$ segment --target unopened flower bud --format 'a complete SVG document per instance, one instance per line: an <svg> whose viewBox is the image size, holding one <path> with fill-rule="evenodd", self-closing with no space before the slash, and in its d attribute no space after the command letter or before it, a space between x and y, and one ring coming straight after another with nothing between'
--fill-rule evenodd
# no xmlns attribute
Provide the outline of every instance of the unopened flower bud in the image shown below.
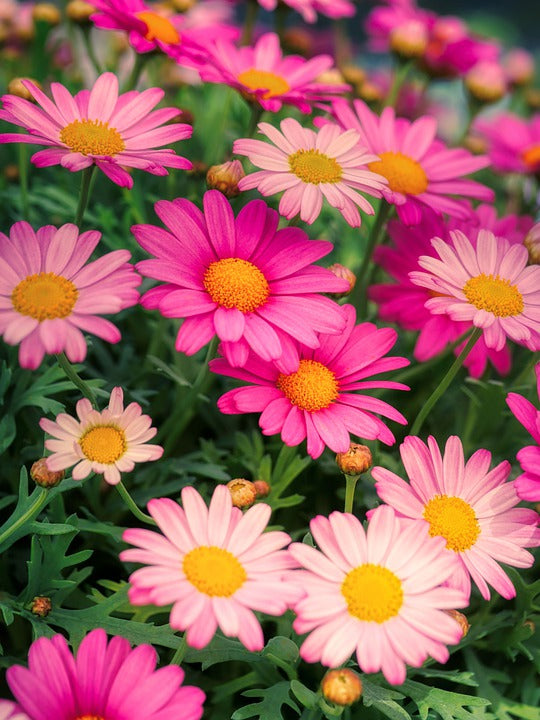
<svg viewBox="0 0 540 720"><path fill-rule="evenodd" d="M460 625L462 632L462 639L467 635L470 628L470 625L465 615L457 610L446 610L445 612L451 617Z"/></svg>
<svg viewBox="0 0 540 720"><path fill-rule="evenodd" d="M337 299L347 296L354 289L356 282L356 275L348 268L338 263L335 263L327 268L338 277L345 280L349 283L349 290L340 293L336 292L328 294Z"/></svg>
<svg viewBox="0 0 540 720"><path fill-rule="evenodd" d="M348 451L336 454L336 462L339 468L345 475L358 476L365 472L372 467L373 462L372 458L372 454L369 448L364 445L356 443L351 443Z"/></svg>
<svg viewBox="0 0 540 720"><path fill-rule="evenodd" d="M358 87L357 89L359 97L368 103L380 102L383 98L383 94L381 88L371 81L367 80Z"/></svg>
<svg viewBox="0 0 540 720"><path fill-rule="evenodd" d="M540 223L536 223L528 232L524 239L524 244L528 251L529 255L529 264L540 264Z"/></svg>
<svg viewBox="0 0 540 720"><path fill-rule="evenodd" d="M362 693L362 683L358 674L349 668L329 670L325 675L321 683L321 688L324 698L339 706L349 706L358 701Z"/></svg>
<svg viewBox="0 0 540 720"><path fill-rule="evenodd" d="M304 56L310 56L313 51L313 39L309 32L299 27L294 27L286 30L283 37L283 46L286 51Z"/></svg>
<svg viewBox="0 0 540 720"><path fill-rule="evenodd" d="M491 103L499 100L507 93L507 86L505 73L501 65L497 62L487 61L480 61L467 72L464 79L465 86L473 98L478 101L484 103Z"/></svg>
<svg viewBox="0 0 540 720"><path fill-rule="evenodd" d="M468 149L471 153L479 155L480 154L487 154L487 141L481 136L469 133L464 139L463 143L466 149Z"/></svg>
<svg viewBox="0 0 540 720"><path fill-rule="evenodd" d="M53 26L55 26L59 24L61 20L61 15L59 9L53 3L38 3L34 5L32 12L32 17L35 22L43 22Z"/></svg>
<svg viewBox="0 0 540 720"><path fill-rule="evenodd" d="M350 63L348 63L339 67L345 81L346 82L354 86L358 86L365 82L366 78L366 74L364 70L358 66Z"/></svg>
<svg viewBox="0 0 540 720"><path fill-rule="evenodd" d="M34 98L30 91L26 88L22 81L25 80L30 80L39 88L41 87L39 82L38 82L32 78L22 77L16 77L11 80L8 84L7 89L8 94L14 95L20 98L30 101L35 102Z"/></svg>
<svg viewBox="0 0 540 720"><path fill-rule="evenodd" d="M335 68L331 68L321 73L317 78L315 82L322 83L328 85L342 85L345 81L343 76L339 69Z"/></svg>
<svg viewBox="0 0 540 720"><path fill-rule="evenodd" d="M535 623L530 619L528 619L523 622L523 626L529 630L531 634L534 634L536 628Z"/></svg>
<svg viewBox="0 0 540 720"><path fill-rule="evenodd" d="M70 0L66 7L66 16L73 22L82 25L87 25L91 24L90 17L92 14L96 13L96 8L92 5L84 0Z"/></svg>
<svg viewBox="0 0 540 720"><path fill-rule="evenodd" d="M268 496L270 492L271 487L267 481L261 480L255 480L253 483L255 487L257 496L259 498Z"/></svg>
<svg viewBox="0 0 540 720"><path fill-rule="evenodd" d="M47 616L50 612L52 608L51 598L43 596L37 596L33 598L31 607L31 611L33 614L43 618Z"/></svg>
<svg viewBox="0 0 540 720"><path fill-rule="evenodd" d="M508 52L503 61L503 65L509 82L513 85L521 86L526 85L533 79L535 71L535 66L534 57L526 50L522 48L514 48Z"/></svg>
<svg viewBox="0 0 540 720"><path fill-rule="evenodd" d="M530 109L535 110L540 109L540 89L536 88L530 88L526 90L525 98L527 103Z"/></svg>
<svg viewBox="0 0 540 720"><path fill-rule="evenodd" d="M251 506L255 501L257 497L257 492L254 483L246 479L241 478L237 478L228 482L227 486L230 491L233 505L241 509L245 509Z"/></svg>
<svg viewBox="0 0 540 720"><path fill-rule="evenodd" d="M20 177L20 173L18 165L13 163L9 163L4 168L4 176L8 182L18 182Z"/></svg>
<svg viewBox="0 0 540 720"><path fill-rule="evenodd" d="M426 25L422 22L418 20L410 19L398 25L391 30L390 35L390 47L398 56L407 59L420 57L424 54L428 41L428 33Z"/></svg>
<svg viewBox="0 0 540 720"><path fill-rule="evenodd" d="M193 8L198 0L171 0L171 5L176 12L184 13Z"/></svg>
<svg viewBox="0 0 540 720"><path fill-rule="evenodd" d="M206 177L207 187L210 189L216 189L223 193L228 199L239 195L238 183L245 175L241 162L238 160L233 160L219 165L214 165L209 168Z"/></svg>
<svg viewBox="0 0 540 720"><path fill-rule="evenodd" d="M46 463L46 458L42 458L34 462L30 470L30 475L32 479L39 486L46 489L54 487L59 484L65 475L65 470L55 471L49 470Z"/></svg>

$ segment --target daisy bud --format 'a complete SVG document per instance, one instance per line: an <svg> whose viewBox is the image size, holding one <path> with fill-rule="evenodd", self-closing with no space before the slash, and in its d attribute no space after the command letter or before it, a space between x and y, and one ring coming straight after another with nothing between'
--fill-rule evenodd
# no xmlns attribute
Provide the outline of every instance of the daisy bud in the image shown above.
<svg viewBox="0 0 540 720"><path fill-rule="evenodd" d="M467 635L470 628L470 625L465 615L457 610L446 610L445 612L451 617L459 624L462 630L462 639Z"/></svg>
<svg viewBox="0 0 540 720"><path fill-rule="evenodd" d="M61 14L57 7L51 3L37 3L32 10L32 17L35 22L43 22L49 25L54 26L58 25L61 20Z"/></svg>
<svg viewBox="0 0 540 720"><path fill-rule="evenodd" d="M265 497L269 495L271 487L267 481L263 480L257 480L253 482L256 490L257 498Z"/></svg>
<svg viewBox="0 0 540 720"><path fill-rule="evenodd" d="M254 483L242 478L235 478L227 483L227 486L231 494L233 505L241 509L247 509L254 503L257 497L257 491Z"/></svg>
<svg viewBox="0 0 540 720"><path fill-rule="evenodd" d="M346 292L336 293L328 293L328 295L336 299L346 297L354 289L356 282L356 275L348 268L338 263L335 263L327 268L338 277L345 280L349 283L349 288Z"/></svg>
<svg viewBox="0 0 540 720"><path fill-rule="evenodd" d="M341 72L345 81L346 82L354 86L359 86L366 81L366 75L365 71L361 68L353 64L349 63L340 67Z"/></svg>
<svg viewBox="0 0 540 720"><path fill-rule="evenodd" d="M383 98L383 94L380 88L374 83L368 80L358 86L357 90L359 97L368 103L380 102Z"/></svg>
<svg viewBox="0 0 540 720"><path fill-rule="evenodd" d="M186 12L192 8L193 8L197 1L198 0L171 0L171 4L174 10L181 13Z"/></svg>
<svg viewBox="0 0 540 720"><path fill-rule="evenodd" d="M241 162L238 160L234 160L218 165L214 165L209 168L206 176L206 180L208 189L216 189L223 193L228 198L237 197L240 193L238 187L238 183L245 175Z"/></svg>
<svg viewBox="0 0 540 720"><path fill-rule="evenodd" d="M3 171L5 179L9 182L18 182L20 175L19 168L17 164L12 163L5 166Z"/></svg>
<svg viewBox="0 0 540 720"><path fill-rule="evenodd" d="M83 0L70 0L66 7L66 16L73 22L82 25L91 25L90 16L96 12L96 8Z"/></svg>
<svg viewBox="0 0 540 720"><path fill-rule="evenodd" d="M540 262L540 223L536 223L528 232L524 239L524 244L528 251L529 255L529 263L538 265Z"/></svg>
<svg viewBox="0 0 540 720"><path fill-rule="evenodd" d="M356 443L351 443L348 451L336 454L336 462L340 470L346 475L357 477L371 468L373 463L371 451L367 446Z"/></svg>
<svg viewBox="0 0 540 720"><path fill-rule="evenodd" d="M22 81L25 80L29 80L41 89L40 83L32 78L22 77L16 77L11 80L8 84L7 89L8 94L14 95L18 97L28 101L35 102L33 95L30 92L25 86Z"/></svg>
<svg viewBox="0 0 540 720"><path fill-rule="evenodd" d="M503 65L509 82L514 85L520 86L529 84L534 77L535 67L534 58L528 51L522 48L515 48L506 55L503 61Z"/></svg>
<svg viewBox="0 0 540 720"><path fill-rule="evenodd" d="M65 476L65 470L56 471L52 471L47 468L46 458L42 458L34 462L30 470L30 476L38 486L47 489L57 486Z"/></svg>
<svg viewBox="0 0 540 720"><path fill-rule="evenodd" d="M477 135L472 134L468 134L463 141L464 147L474 154L477 155L485 154L487 151L487 143L485 139Z"/></svg>
<svg viewBox="0 0 540 720"><path fill-rule="evenodd" d="M523 627L526 628L530 631L531 635L534 634L536 628L535 623L530 619L528 619L523 622Z"/></svg>
<svg viewBox="0 0 540 720"><path fill-rule="evenodd" d="M340 85L344 83L344 78L341 72L336 68L332 68L321 73L316 79L316 82L325 84L330 85Z"/></svg>
<svg viewBox="0 0 540 720"><path fill-rule="evenodd" d="M311 35L306 31L303 28L295 27L286 30L283 37L283 48L289 52L299 54L303 56L308 56L312 55L313 49L313 41Z"/></svg>
<svg viewBox="0 0 540 720"><path fill-rule="evenodd" d="M362 693L362 683L358 674L349 668L342 668L328 671L325 675L321 683L321 688L324 698L339 706L349 706L358 701Z"/></svg>
<svg viewBox="0 0 540 720"><path fill-rule="evenodd" d="M393 28L390 34L390 47L401 58L406 59L415 58L423 56L428 42L428 32L425 24L418 20L411 19Z"/></svg>
<svg viewBox="0 0 540 720"><path fill-rule="evenodd" d="M478 62L473 68L466 73L464 80L465 86L473 98L478 101L484 103L491 103L499 100L507 93L507 86L505 73L502 67L499 63L487 60Z"/></svg>
<svg viewBox="0 0 540 720"><path fill-rule="evenodd" d="M47 616L50 612L52 608L51 598L43 596L37 596L33 598L32 604L30 609L33 614L43 618Z"/></svg>

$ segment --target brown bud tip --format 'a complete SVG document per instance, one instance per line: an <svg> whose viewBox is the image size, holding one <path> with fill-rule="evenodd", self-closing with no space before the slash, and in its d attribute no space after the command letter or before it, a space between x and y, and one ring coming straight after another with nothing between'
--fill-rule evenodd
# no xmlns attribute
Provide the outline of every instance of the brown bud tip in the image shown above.
<svg viewBox="0 0 540 720"><path fill-rule="evenodd" d="M33 598L31 609L31 612L36 615L43 618L47 616L50 612L52 608L52 604L50 598L43 596L37 596Z"/></svg>
<svg viewBox="0 0 540 720"><path fill-rule="evenodd" d="M366 79L366 74L364 70L358 66L348 63L341 66L340 67L341 72L345 81L350 84L354 86L361 85Z"/></svg>
<svg viewBox="0 0 540 720"><path fill-rule="evenodd" d="M488 148L486 140L478 135L472 134L468 134L465 138L463 142L464 146L472 153L478 155L487 153Z"/></svg>
<svg viewBox="0 0 540 720"><path fill-rule="evenodd" d="M254 487L255 485L256 493L258 498L265 497L269 495L271 487L267 481L261 480L257 480L253 482Z"/></svg>
<svg viewBox="0 0 540 720"><path fill-rule="evenodd" d="M321 684L321 689L325 699L342 706L349 706L358 700L362 693L362 683L358 674L349 668L329 670L324 677Z"/></svg>
<svg viewBox="0 0 540 720"><path fill-rule="evenodd" d="M210 189L216 189L223 193L228 198L236 197L240 192L238 187L238 183L245 175L242 165L239 160L234 160L218 165L214 165L209 168L206 177L207 187Z"/></svg>
<svg viewBox="0 0 540 720"><path fill-rule="evenodd" d="M492 61L481 61L466 73L464 80L465 86L473 98L482 103L491 103L499 100L507 93L507 85L506 76L503 68L499 63Z"/></svg>
<svg viewBox="0 0 540 720"><path fill-rule="evenodd" d="M193 166L189 173L197 177L202 177L207 174L208 169L208 165L202 161L195 160L191 162Z"/></svg>
<svg viewBox="0 0 540 720"><path fill-rule="evenodd" d="M536 628L535 623L530 619L528 619L523 622L523 627L528 629L532 635L534 633Z"/></svg>
<svg viewBox="0 0 540 720"><path fill-rule="evenodd" d="M396 26L390 33L390 47L397 55L405 59L416 58L423 56L428 43L428 31L425 23L417 20L411 19Z"/></svg>
<svg viewBox="0 0 540 720"><path fill-rule="evenodd" d="M313 38L309 32L300 27L296 27L285 30L283 38L283 45L285 50L290 53L296 53L305 56L310 56L313 51Z"/></svg>
<svg viewBox="0 0 540 720"><path fill-rule="evenodd" d="M8 182L18 182L20 175L19 168L17 164L12 163L8 164L4 168L4 176Z"/></svg>
<svg viewBox="0 0 540 720"><path fill-rule="evenodd" d="M45 488L52 488L59 484L65 475L65 470L57 471L52 471L47 468L46 458L42 458L33 463L30 472L30 476L38 486Z"/></svg>
<svg viewBox="0 0 540 720"><path fill-rule="evenodd" d="M23 83L23 81L27 80L31 80L37 87L41 88L40 83L32 78L24 77L16 77L11 80L8 84L7 89L8 94L14 95L29 101L35 102L34 98L30 91L27 89Z"/></svg>
<svg viewBox="0 0 540 720"><path fill-rule="evenodd" d="M38 3L33 6L32 14L33 20L37 22L41 21L54 26L59 24L61 20L61 15L59 9L53 3Z"/></svg>
<svg viewBox="0 0 540 720"><path fill-rule="evenodd" d="M462 630L462 639L466 636L470 628L470 625L468 621L466 616L462 613L456 610L446 610L445 612L451 617L459 624Z"/></svg>
<svg viewBox="0 0 540 720"><path fill-rule="evenodd" d="M373 102L377 102L383 99L383 94L380 88L374 83L368 80L358 86L357 89L359 97L366 101L368 103Z"/></svg>
<svg viewBox="0 0 540 720"><path fill-rule="evenodd" d="M66 15L71 21L82 25L90 24L90 16L96 12L96 8L83 0L70 0L66 7Z"/></svg>
<svg viewBox="0 0 540 720"><path fill-rule="evenodd" d="M528 251L530 264L540 264L540 223L536 223L528 232L524 240L524 244Z"/></svg>
<svg viewBox="0 0 540 720"><path fill-rule="evenodd" d="M339 298L346 297L354 289L356 282L356 275L348 268L338 263L336 263L328 267L328 268L333 274L342 279L346 280L349 284L349 288L347 291L340 293L327 293L335 298Z"/></svg>
<svg viewBox="0 0 540 720"><path fill-rule="evenodd" d="M254 483L246 479L240 478L235 478L227 483L227 486L230 491L233 505L241 509L245 509L251 506L255 501L257 497L257 492Z"/></svg>
<svg viewBox="0 0 540 720"><path fill-rule="evenodd" d="M372 455L370 449L366 446L356 443L351 443L349 450L343 453L336 454L336 462L340 470L346 475L357 476L367 471L373 465Z"/></svg>
<svg viewBox="0 0 540 720"><path fill-rule="evenodd" d="M181 13L186 12L194 7L197 1L198 0L171 0L171 5L174 10Z"/></svg>

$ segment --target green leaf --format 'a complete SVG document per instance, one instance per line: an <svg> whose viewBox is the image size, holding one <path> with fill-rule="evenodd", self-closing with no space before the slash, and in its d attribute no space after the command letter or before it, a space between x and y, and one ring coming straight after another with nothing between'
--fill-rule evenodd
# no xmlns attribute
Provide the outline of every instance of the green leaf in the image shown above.
<svg viewBox="0 0 540 720"><path fill-rule="evenodd" d="M398 704L397 700L403 700L405 696L401 693L384 686L380 686L371 680L367 680L363 675L362 680L363 689L362 694L363 703L368 707L372 706L374 707L392 720L410 720L410 715L406 712L402 706Z"/></svg>
<svg viewBox="0 0 540 720"><path fill-rule="evenodd" d="M245 720L248 718L258 718L261 720L283 720L282 708L285 704L300 714L299 708L290 697L290 683L286 681L282 681L268 688L262 689L257 689L245 691L243 695L247 697L258 697L262 698L260 702L247 705L236 710L231 717L231 720Z"/></svg>
<svg viewBox="0 0 540 720"><path fill-rule="evenodd" d="M421 720L427 720L430 710L436 711L444 720L469 720L475 715L466 708L475 708L484 707L491 704L488 699L446 691L432 686L427 686L411 680L406 680L400 687L413 701L417 706Z"/></svg>
<svg viewBox="0 0 540 720"><path fill-rule="evenodd" d="M314 692L297 680L292 680L290 684L290 689L299 702L305 707L311 708L316 706L318 698L318 694Z"/></svg>
<svg viewBox="0 0 540 720"><path fill-rule="evenodd" d="M16 435L16 427L14 417L10 414L5 414L0 421L0 454L2 454L12 443Z"/></svg>

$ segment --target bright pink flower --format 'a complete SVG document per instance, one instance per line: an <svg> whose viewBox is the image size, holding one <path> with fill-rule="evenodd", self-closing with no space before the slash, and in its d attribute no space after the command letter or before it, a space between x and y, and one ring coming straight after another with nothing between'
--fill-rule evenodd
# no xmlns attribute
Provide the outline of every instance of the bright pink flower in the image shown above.
<svg viewBox="0 0 540 720"><path fill-rule="evenodd" d="M417 22L423 24L428 32L436 18L435 13L419 8L413 0L385 0L385 2L377 4L370 12L365 22L365 30L368 36L370 48L375 51L387 52L390 48L390 38L393 32L411 22Z"/></svg>
<svg viewBox="0 0 540 720"><path fill-rule="evenodd" d="M459 18L451 16L443 16L436 19L430 27L430 38L422 60L430 72L437 76L449 77L462 76L479 62L488 61L493 62L497 61L500 51L500 45L471 33L464 21Z"/></svg>
<svg viewBox="0 0 540 720"><path fill-rule="evenodd" d="M515 488L519 497L524 500L534 502L540 502L540 410L536 409L532 403L522 396L516 393L508 393L506 401L518 421L525 427L537 444L525 447L518 452L517 457L524 472L515 479ZM540 362L535 367L537 382L537 392L540 400Z"/></svg>
<svg viewBox="0 0 540 720"><path fill-rule="evenodd" d="M313 23L317 20L317 12L324 16L336 19L342 17L352 17L356 12L354 4L351 0L283 0L284 4L290 7L301 15L306 22ZM267 11L271 11L275 10L278 4L278 0L258 0L259 4Z"/></svg>
<svg viewBox="0 0 540 720"><path fill-rule="evenodd" d="M485 599L491 598L488 583L507 600L516 595L512 582L498 562L517 567L531 567L535 558L523 548L540 545L540 530L537 526L539 517L535 511L515 507L519 502L513 482L505 482L511 471L510 463L504 461L490 471L491 453L483 449L477 450L465 464L462 443L456 435L448 439L443 457L434 438L430 436L427 445L417 437L408 436L400 447L401 456L410 484L391 471L381 467L372 468L377 494L403 517L428 520L431 535L445 537L447 551L460 561L448 583L469 595L472 579Z"/></svg>
<svg viewBox="0 0 540 720"><path fill-rule="evenodd" d="M182 686L184 671L175 664L156 670L157 654L152 646L144 644L132 649L126 639L116 636L108 642L104 630L95 628L82 641L75 656L71 652L64 637L60 635L35 640L29 649L29 668L17 665L8 668L6 675L8 684L18 703L32 720L80 720L93 718L111 720L169 720L174 717L180 720L198 720L202 717L205 694L196 686ZM19 720L16 716L9 720Z"/></svg>
<svg viewBox="0 0 540 720"><path fill-rule="evenodd" d="M365 168L367 164L377 160L376 156L367 152L358 145L359 135L354 131L343 132L334 125L326 124L318 132L302 127L294 118L286 118L280 124L281 132L268 123L258 123L259 130L274 143L274 147L260 140L243 138L235 141L233 148L235 153L247 156L251 162L262 170L248 175L239 182L239 189L244 190L256 188L265 196L284 191L278 210L285 218L291 218L298 214L304 222L311 224L319 216L324 198L341 212L347 222L355 228L362 223L356 204L367 214L374 214L372 206L358 191L365 192L375 197L381 197L381 192L386 189L386 179Z"/></svg>
<svg viewBox="0 0 540 720"><path fill-rule="evenodd" d="M19 361L22 367L34 369L40 365L44 355L65 352L71 362L81 362L86 357L87 347L82 332L89 332L111 343L120 341L120 332L111 322L99 316L103 314L111 314L136 304L139 295L136 289L142 279L128 262L131 254L126 250L119 250L109 253L92 262L85 264L97 245L101 236L98 231L88 231L80 234L76 225L66 224L58 229L48 224L35 232L26 221L19 221L11 227L9 237L0 232L0 332L5 342L11 345L20 344Z"/></svg>
<svg viewBox="0 0 540 720"><path fill-rule="evenodd" d="M251 651L261 650L264 644L262 629L253 611L274 615L282 615L301 593L295 584L284 580L285 572L297 565L288 552L281 549L291 541L288 534L278 531L264 532L271 515L271 507L261 502L244 512L233 506L230 491L226 486L220 485L215 488L209 508L195 488L185 487L181 492L183 507L169 498L152 499L147 507L163 534L144 529L127 529L122 538L137 548L122 551L120 557L122 561L142 563L146 566L135 571L130 577L129 599L133 605L173 605L169 623L174 629L186 630L187 644L200 649L208 644L219 626L226 636L237 637Z"/></svg>
<svg viewBox="0 0 540 720"><path fill-rule="evenodd" d="M540 171L540 113L536 113L532 118L527 119L506 111L488 119L479 118L474 125L474 130L487 140L489 156L494 169L501 173L514 172L524 174L534 174Z"/></svg>
<svg viewBox="0 0 540 720"><path fill-rule="evenodd" d="M33 720L27 714L23 712L19 706L12 702L7 700L0 700L0 720Z"/></svg>
<svg viewBox="0 0 540 720"><path fill-rule="evenodd" d="M29 80L22 81L40 107L31 102L13 95L4 95L0 118L28 130L29 134L15 133L0 134L0 143L19 142L51 146L34 154L31 159L36 166L43 167L59 164L73 172L81 170L95 164L117 185L132 188L133 181L125 167L137 168L156 175L168 175L166 167L190 169L193 164L170 149L154 149L192 136L192 126L183 123L164 124L179 114L178 108L164 108L152 110L164 96L164 91L158 88L148 89L140 93L135 91L118 95L118 78L113 74L108 72L99 76L91 90L82 90L73 97L61 83L50 84L54 102Z"/></svg>
<svg viewBox="0 0 540 720"><path fill-rule="evenodd" d="M306 570L292 572L307 595L294 606L297 617L292 627L300 634L311 632L300 648L301 658L332 667L342 665L354 651L362 672L371 673L381 670L390 684L402 684L406 677L406 664L419 668L429 655L444 663L450 656L445 645L458 643L463 635L458 623L444 611L464 607L468 604L468 595L461 590L441 586L455 568L455 559L445 551L443 538L429 537L427 522L403 522L387 505L374 510L366 530L353 514L334 512L328 517L318 516L310 522L311 533L320 551L303 543L292 543L289 551Z"/></svg>
<svg viewBox="0 0 540 720"><path fill-rule="evenodd" d="M318 294L324 292L344 292L348 289L347 281L336 278L329 270L312 264L332 250L331 243L311 240L298 228L277 229L279 215L259 200L247 203L235 219L230 204L218 190L210 190L203 196L204 214L192 203L183 199L155 203L156 212L171 232L149 225L134 226L132 230L140 245L157 258L137 263L141 274L167 282L146 292L141 301L146 308L157 309L166 317L186 317L177 337L175 349L190 355L196 352L216 335L223 341L222 350L233 365L244 364L250 348L265 360L279 359L286 351L295 336L311 347L318 347L317 332L340 333L345 322L342 310L335 302Z"/></svg>
<svg viewBox="0 0 540 720"><path fill-rule="evenodd" d="M379 388L410 389L401 383L383 380L371 380L372 376L409 365L409 361L400 357L384 357L396 342L397 333L390 328L378 329L372 323L361 323L355 327L355 310L351 305L344 305L348 324L340 335L320 335L320 348L313 350L304 345L296 344L300 360L298 370L282 372L276 363L265 362L252 355L242 369L234 368L224 358L211 361L210 368L213 372L247 381L251 385L229 391L218 400L218 407L225 414L260 412L259 424L265 436L280 433L284 444L294 447L307 438L307 452L314 458L320 457L326 445L335 452L345 452L350 447L350 433L368 439L379 439L388 446L395 442L394 436L387 426L372 413L377 413L402 424L407 422L401 413L383 400L353 391Z"/></svg>

